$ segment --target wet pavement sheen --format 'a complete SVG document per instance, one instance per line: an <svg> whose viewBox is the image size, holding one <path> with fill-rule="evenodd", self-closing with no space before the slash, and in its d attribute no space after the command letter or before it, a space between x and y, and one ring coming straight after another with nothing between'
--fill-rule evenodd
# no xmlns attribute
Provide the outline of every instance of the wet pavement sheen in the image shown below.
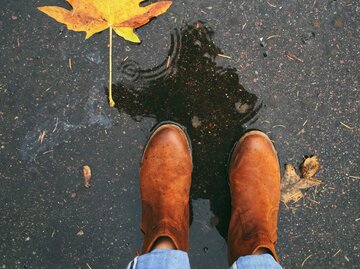
<svg viewBox="0 0 360 269"><path fill-rule="evenodd" d="M230 200L227 179L227 160L233 144L243 132L252 128L267 132L277 148L282 167L287 162L298 165L303 155L317 154L321 165L317 177L323 180L323 185L305 192L305 197L296 204L280 205L278 250L283 268L357 268L359 261L359 142L359 96L360 6L358 1L225 1L175 1L168 12L137 31L142 40L140 45L131 44L118 37L114 37L114 96L117 106L112 110L107 103L108 36L104 31L85 41L84 34L73 32L37 11L36 7L44 4L66 6L65 0L32 1L3 1L0 20L0 120L0 268L124 268L141 246L139 181L138 170L141 153L152 128L163 120L177 121L186 127L193 146L194 168L191 196L190 261L194 268L227 268L226 240L227 228L230 215ZM83 188L81 170L84 164L92 168L91 188Z"/></svg>

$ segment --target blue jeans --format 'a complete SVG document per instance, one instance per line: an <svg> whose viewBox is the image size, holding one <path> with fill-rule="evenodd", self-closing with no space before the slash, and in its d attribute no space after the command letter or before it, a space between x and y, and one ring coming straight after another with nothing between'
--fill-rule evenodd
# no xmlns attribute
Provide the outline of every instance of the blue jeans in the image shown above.
<svg viewBox="0 0 360 269"><path fill-rule="evenodd" d="M179 250L172 250L159 249L151 251L151 252L137 257L128 265L127 269L190 269L190 265L189 260L187 253ZM280 269L282 268L274 259L270 254L265 254L261 255L250 255L241 257L232 265L230 269L239 269L243 268L252 269Z"/></svg>

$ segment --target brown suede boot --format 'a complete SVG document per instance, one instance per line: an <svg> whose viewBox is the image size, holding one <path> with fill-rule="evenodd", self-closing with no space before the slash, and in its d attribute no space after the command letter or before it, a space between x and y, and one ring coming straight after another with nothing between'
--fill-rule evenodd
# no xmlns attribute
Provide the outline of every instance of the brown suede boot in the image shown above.
<svg viewBox="0 0 360 269"><path fill-rule="evenodd" d="M231 158L229 174L231 196L232 212L228 234L228 252L229 264L232 264L241 256L254 254L258 250L264 248L278 261L279 260L274 246L277 240L277 222L279 205L280 187L280 169L276 150L267 135L259 131L250 131L240 138L233 151Z"/></svg>
<svg viewBox="0 0 360 269"><path fill-rule="evenodd" d="M156 240L160 237L166 237L170 238L177 249L188 252L189 230L189 197L191 181L192 165L191 144L184 130L179 126L171 123L167 123L157 128L149 139L143 154L140 171L140 178L142 206L142 218L141 229L144 236L143 241L142 252L147 253L151 251Z"/></svg>

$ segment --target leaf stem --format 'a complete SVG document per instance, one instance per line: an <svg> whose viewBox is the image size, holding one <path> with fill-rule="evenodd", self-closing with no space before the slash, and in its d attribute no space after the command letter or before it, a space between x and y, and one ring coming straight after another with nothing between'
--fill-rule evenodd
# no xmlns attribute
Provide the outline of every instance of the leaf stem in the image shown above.
<svg viewBox="0 0 360 269"><path fill-rule="evenodd" d="M113 30L111 25L109 28L109 40L110 38L109 45L109 103L110 107L114 107L115 105L115 103L112 97L112 34Z"/></svg>

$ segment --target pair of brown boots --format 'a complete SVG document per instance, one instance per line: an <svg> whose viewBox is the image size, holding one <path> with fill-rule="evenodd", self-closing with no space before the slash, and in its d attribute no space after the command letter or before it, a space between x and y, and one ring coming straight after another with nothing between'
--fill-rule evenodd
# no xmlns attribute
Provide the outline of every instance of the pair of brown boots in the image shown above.
<svg viewBox="0 0 360 269"><path fill-rule="evenodd" d="M228 235L228 256L230 265L241 256L250 255L260 250L271 254L278 262L278 258L274 246L277 239L277 223L280 189L280 169L276 151L267 135L259 131L251 131L243 135L237 143L232 153L229 172L232 212ZM140 176L142 207L142 218L141 229L144 235L142 251L146 253L151 251L157 239L165 237L171 240L176 249L188 252L189 224L189 197L191 181L192 165L191 144L183 128L176 124L168 123L161 125L155 130L150 138L144 151L141 163Z"/></svg>

